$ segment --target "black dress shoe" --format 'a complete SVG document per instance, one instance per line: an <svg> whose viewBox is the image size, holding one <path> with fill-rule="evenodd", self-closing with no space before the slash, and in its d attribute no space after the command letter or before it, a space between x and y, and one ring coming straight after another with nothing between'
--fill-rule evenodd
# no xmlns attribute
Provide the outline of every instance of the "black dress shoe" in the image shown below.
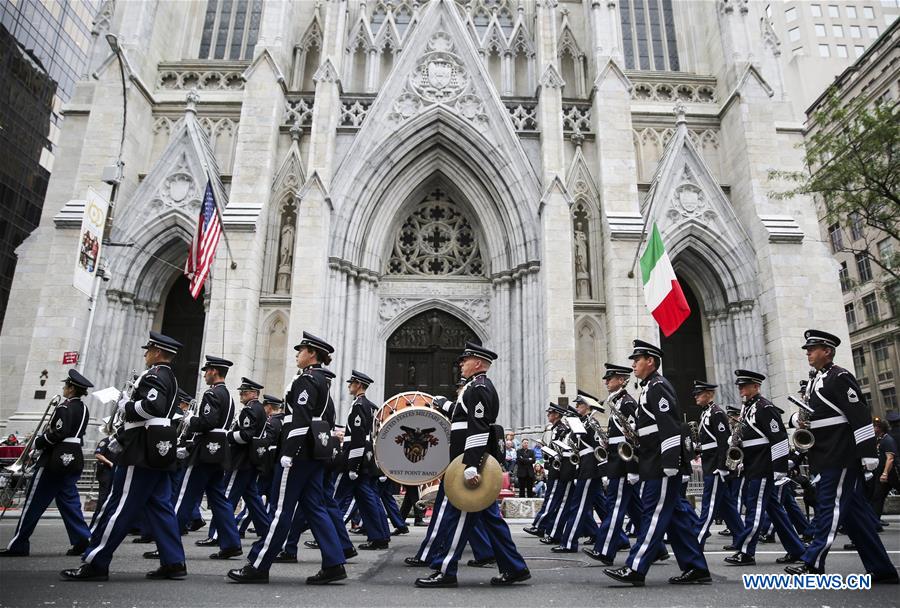
<svg viewBox="0 0 900 608"><path fill-rule="evenodd" d="M143 558L148 559L154 559L159 560L160 556L158 549L153 551L143 552Z"/></svg>
<svg viewBox="0 0 900 608"><path fill-rule="evenodd" d="M551 552L559 554L570 553L577 553L577 549L572 549L561 546L551 547Z"/></svg>
<svg viewBox="0 0 900 608"><path fill-rule="evenodd" d="M381 540L377 541L370 541L362 543L358 545L358 549L363 550L385 550L389 548L389 541L385 540Z"/></svg>
<svg viewBox="0 0 900 608"><path fill-rule="evenodd" d="M89 563L85 563L76 569L63 570L60 575L63 580L80 581L108 581L108 570L99 568L94 566Z"/></svg>
<svg viewBox="0 0 900 608"><path fill-rule="evenodd" d="M319 547L317 541L313 540L308 540L303 543L306 547L313 549L318 549Z"/></svg>
<svg viewBox="0 0 900 608"><path fill-rule="evenodd" d="M878 574L871 573L871 582L874 584L894 584L892 585L900 584L900 579L896 570L895 571Z"/></svg>
<svg viewBox="0 0 900 608"><path fill-rule="evenodd" d="M154 537L147 535L142 535L132 539L131 543L138 544L148 544L154 542Z"/></svg>
<svg viewBox="0 0 900 608"><path fill-rule="evenodd" d="M748 566L756 564L755 558L745 553L738 551L738 552L723 559L726 564L738 566Z"/></svg>
<svg viewBox="0 0 900 608"><path fill-rule="evenodd" d="M651 563L654 563L664 561L669 559L670 555L664 545Z"/></svg>
<svg viewBox="0 0 900 608"><path fill-rule="evenodd" d="M708 583L712 582L711 576L709 571L705 569L689 569L680 575L669 578L668 582L671 584L683 585L692 584Z"/></svg>
<svg viewBox="0 0 900 608"><path fill-rule="evenodd" d="M492 577L490 583L493 586L508 586L517 583L529 580L531 577L529 569L527 567L515 573L502 573L497 577Z"/></svg>
<svg viewBox="0 0 900 608"><path fill-rule="evenodd" d="M89 545L89 540L84 540L72 546L66 553L67 556L79 556L83 554L87 549Z"/></svg>
<svg viewBox="0 0 900 608"><path fill-rule="evenodd" d="M540 536L541 534L538 528L537 528L533 526L529 526L524 528L523 531L528 534L535 536Z"/></svg>
<svg viewBox="0 0 900 608"><path fill-rule="evenodd" d="M548 536L544 536L540 538L539 537L539 542L546 545L552 545L558 543L552 537Z"/></svg>
<svg viewBox="0 0 900 608"><path fill-rule="evenodd" d="M758 542L763 544L767 544L774 543L775 541L775 533L771 533L766 535L761 535Z"/></svg>
<svg viewBox="0 0 900 608"><path fill-rule="evenodd" d="M812 567L805 563L800 563L802 564L792 566L788 566L784 568L785 572L789 574L795 575L816 574L824 574L824 569L819 569Z"/></svg>
<svg viewBox="0 0 900 608"><path fill-rule="evenodd" d="M776 559L776 564L789 564L796 563L800 562L802 558L799 556L795 556L789 553L788 553L783 556Z"/></svg>
<svg viewBox="0 0 900 608"><path fill-rule="evenodd" d="M596 542L596 538L593 536L589 536L585 538L584 542L585 544L594 545Z"/></svg>
<svg viewBox="0 0 900 608"><path fill-rule="evenodd" d="M234 548L222 549L219 551L210 555L209 557L210 559L219 560L230 559L230 558L242 555L243 552L241 547L236 547Z"/></svg>
<svg viewBox="0 0 900 608"><path fill-rule="evenodd" d="M422 560L414 556L412 557L408 557L404 559L404 563L408 566L415 567L426 567L429 565L429 561Z"/></svg>
<svg viewBox="0 0 900 608"><path fill-rule="evenodd" d="M847 543L843 545L843 550L849 551L853 551L857 550L855 543L851 542L852 543Z"/></svg>
<svg viewBox="0 0 900 608"><path fill-rule="evenodd" d="M355 548L351 547L352 548L346 549L344 551L344 555L345 559L351 559L358 556L358 552Z"/></svg>
<svg viewBox="0 0 900 608"><path fill-rule="evenodd" d="M219 544L217 539L207 537L207 538L197 540L194 544L197 546L205 547L208 546L215 546Z"/></svg>
<svg viewBox="0 0 900 608"><path fill-rule="evenodd" d="M30 553L27 551L17 551L8 549L0 550L0 557L27 557Z"/></svg>
<svg viewBox="0 0 900 608"><path fill-rule="evenodd" d="M722 536L732 536L732 532L727 528L725 528L716 533L719 535Z"/></svg>
<svg viewBox="0 0 900 608"><path fill-rule="evenodd" d="M362 527L352 527L349 531L350 534L361 535L365 535L366 533L365 529Z"/></svg>
<svg viewBox="0 0 900 608"><path fill-rule="evenodd" d="M423 520L415 520L413 526L416 527L425 527L429 524Z"/></svg>
<svg viewBox="0 0 900 608"><path fill-rule="evenodd" d="M394 529L391 535L394 536L408 534L409 530L408 526L402 526L404 527Z"/></svg>
<svg viewBox="0 0 900 608"><path fill-rule="evenodd" d="M496 559L492 557L489 557L478 560L474 559L468 560L467 565L471 567L476 567L480 568L487 567L493 567L496 563Z"/></svg>
<svg viewBox="0 0 900 608"><path fill-rule="evenodd" d="M146 578L154 580L168 579L173 580L183 580L187 575L187 571L184 563L174 564L162 565L155 570L146 573Z"/></svg>
<svg viewBox="0 0 900 608"><path fill-rule="evenodd" d="M206 526L206 521L201 518L190 521L187 526L188 531L196 531Z"/></svg>
<svg viewBox="0 0 900 608"><path fill-rule="evenodd" d="M626 566L622 567L617 569L604 569L603 572L608 576L619 582L630 584L634 586L644 586L645 576L637 572Z"/></svg>
<svg viewBox="0 0 900 608"><path fill-rule="evenodd" d="M606 557L600 552L595 550L591 548L583 548L582 552L587 555L594 560L599 561L605 565L610 566L614 563L614 560Z"/></svg>
<svg viewBox="0 0 900 608"><path fill-rule="evenodd" d="M341 580L346 579L346 574L343 564L331 567L322 569L315 575L306 578L306 584L313 585L322 585Z"/></svg>
<svg viewBox="0 0 900 608"><path fill-rule="evenodd" d="M268 571L259 570L247 563L243 568L230 570L227 574L228 578L238 583L255 583L260 584L269 582L269 575Z"/></svg>
<svg viewBox="0 0 900 608"><path fill-rule="evenodd" d="M414 583L416 587L423 588L442 588L457 587L457 577L453 575L446 575L439 571L437 571L425 578L418 578Z"/></svg>
<svg viewBox="0 0 900 608"><path fill-rule="evenodd" d="M801 536L802 543L803 542L807 544L811 543L814 539L815 538L811 535L809 534L805 534Z"/></svg>
<svg viewBox="0 0 900 608"><path fill-rule="evenodd" d="M730 544L723 547L723 550L728 551L737 551L738 547L732 544Z"/></svg>
<svg viewBox="0 0 900 608"><path fill-rule="evenodd" d="M273 563L297 563L298 560L296 555L282 551L277 554L273 560Z"/></svg>
<svg viewBox="0 0 900 608"><path fill-rule="evenodd" d="M630 551L633 547L629 544L627 543L623 545L618 549L617 548L617 552L630 552Z"/></svg>

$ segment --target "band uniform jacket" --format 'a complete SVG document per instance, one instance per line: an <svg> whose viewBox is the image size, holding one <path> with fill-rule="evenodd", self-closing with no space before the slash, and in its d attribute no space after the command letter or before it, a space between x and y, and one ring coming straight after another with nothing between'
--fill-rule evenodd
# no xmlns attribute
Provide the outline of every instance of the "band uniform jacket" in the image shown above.
<svg viewBox="0 0 900 608"><path fill-rule="evenodd" d="M261 437L265 429L267 418L264 407L259 400L253 399L245 404L239 412L235 429L230 432L229 437L231 444L231 469L249 469L253 467L249 459L249 451L252 447L252 439Z"/></svg>
<svg viewBox="0 0 900 608"><path fill-rule="evenodd" d="M483 372L471 377L457 398L451 417L451 433L450 460L463 453L463 464L467 467L479 467L486 453L490 454L491 428L499 413L499 397L490 379Z"/></svg>
<svg viewBox="0 0 900 608"><path fill-rule="evenodd" d="M711 403L701 414L698 427L699 447L702 462L703 476L714 474L716 470L726 470L725 464L731 434L727 415L717 404Z"/></svg>
<svg viewBox="0 0 900 608"><path fill-rule="evenodd" d="M536 460L534 449L522 447L516 453L516 476L521 479L535 479L534 465Z"/></svg>
<svg viewBox="0 0 900 608"><path fill-rule="evenodd" d="M330 385L329 372L318 363L303 369L295 376L286 394L284 402L285 412L281 440L281 456L287 456L297 460L311 460L313 456L313 446L309 431L313 418L323 416L328 406Z"/></svg>
<svg viewBox="0 0 900 608"><path fill-rule="evenodd" d="M782 421L780 411L765 397L758 395L744 404L741 445L744 454L743 463L743 475L749 479L765 477L775 472L787 473L787 463L789 449L786 430Z"/></svg>
<svg viewBox="0 0 900 608"><path fill-rule="evenodd" d="M607 429L608 439L607 451L608 457L606 471L608 477L624 478L629 473L637 473L637 463L633 460L629 462L623 461L618 454L619 444L626 442L624 431L615 415L610 415ZM636 400L623 387L610 396L611 403L619 410L629 423L632 429L637 429L636 413L638 405Z"/></svg>
<svg viewBox="0 0 900 608"><path fill-rule="evenodd" d="M581 480L594 479L603 476L606 471L606 460L602 461L598 461L594 455L594 448L598 446L598 441L593 432L587 427L587 432L583 434L576 434L577 440L579 460L577 470L577 478ZM586 417L582 417L581 420L586 425Z"/></svg>
<svg viewBox="0 0 900 608"><path fill-rule="evenodd" d="M34 440L34 448L42 452L36 464L39 468L45 466L50 458L54 447L63 443L76 443L80 446L83 442L83 438L89 421L89 411L79 397L64 400L58 404L51 415L45 431ZM72 473L81 471L83 467L83 459L79 462L73 462Z"/></svg>
<svg viewBox="0 0 900 608"><path fill-rule="evenodd" d="M360 474L374 474L372 451L372 437L374 404L363 394L356 397L351 406L347 421L345 439L349 436L349 441L344 441L344 446L347 462L348 471Z"/></svg>
<svg viewBox="0 0 900 608"><path fill-rule="evenodd" d="M191 465L197 463L200 452L200 443L219 440L226 441L230 438L226 437L229 430L234 413L234 403L224 382L219 382L207 388L202 397L197 415L191 417L188 426L188 433L193 434L193 441L196 448L192 451L187 464ZM230 462L222 461L222 468L230 468Z"/></svg>
<svg viewBox="0 0 900 608"><path fill-rule="evenodd" d="M667 379L657 372L654 372L640 383L642 388L638 402L638 423L637 432L639 437L638 460L638 471L641 479L659 479L665 476L664 469L679 469L682 445L681 415L674 389Z"/></svg>
<svg viewBox="0 0 900 608"><path fill-rule="evenodd" d="M154 419L171 418L175 415L175 401L177 397L178 385L174 373L168 365L156 365L149 368L138 377L129 401L125 404L124 427L116 432L116 439L122 447L122 452L117 463L122 466L138 466L151 469L146 459L147 441L145 425ZM178 465L177 462L166 469L174 472Z"/></svg>
<svg viewBox="0 0 900 608"><path fill-rule="evenodd" d="M815 472L828 468L842 468L859 463L861 458L876 458L875 438L870 409L855 378L848 370L833 364L820 370L810 384L808 390L808 403L812 410L809 427L815 439L815 444L807 453L811 469Z"/></svg>

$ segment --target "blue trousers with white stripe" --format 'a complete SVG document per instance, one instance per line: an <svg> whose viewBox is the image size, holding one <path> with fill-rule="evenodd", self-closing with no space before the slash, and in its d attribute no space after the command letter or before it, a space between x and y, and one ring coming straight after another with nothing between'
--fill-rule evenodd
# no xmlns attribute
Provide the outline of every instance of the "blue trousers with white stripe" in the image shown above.
<svg viewBox="0 0 900 608"><path fill-rule="evenodd" d="M532 523L532 526L541 530L541 525L546 516L552 500L559 486L559 479L553 479L547 481L547 486L542 504Z"/></svg>
<svg viewBox="0 0 900 608"><path fill-rule="evenodd" d="M549 536L556 538L557 531L561 517L562 509L571 492L572 483L558 480L553 489L552 494L548 494L546 499L545 497L546 509L540 523L537 526L542 535Z"/></svg>
<svg viewBox="0 0 900 608"><path fill-rule="evenodd" d="M335 527L324 505L324 467L319 461L299 461L284 472L280 464L276 465L274 480L278 488L273 492L272 499L276 502L275 513L272 522L266 535L254 544L248 556L248 562L259 570L268 571L274 558L283 546L291 527L296 512L301 512L308 522L322 556L322 567L326 568L344 564L345 559Z"/></svg>
<svg viewBox="0 0 900 608"><path fill-rule="evenodd" d="M350 505L354 502L359 511L368 541L389 541L391 537L386 514L376 487L377 479L363 473L355 480L350 480L348 473L342 473L335 488L334 499L338 505L348 505L344 512L346 516L343 520L342 527L349 518ZM392 495L389 500L393 501Z"/></svg>
<svg viewBox="0 0 900 608"><path fill-rule="evenodd" d="M722 479L720 475L714 473L710 476L705 474L700 516L700 528L698 536L698 540L702 550L710 533L709 531L714 520L719 518L723 519L729 529L736 532L743 529L743 523L733 500L728 500L728 481Z"/></svg>
<svg viewBox="0 0 900 608"><path fill-rule="evenodd" d="M639 513L639 510L632 507L639 499L634 486L627 482L626 478L610 477L606 491L607 499L610 506L608 515L599 525L595 540L594 550L610 559L614 557L619 548L629 544L623 530L623 523L625 514L630 512Z"/></svg>
<svg viewBox="0 0 900 608"><path fill-rule="evenodd" d="M797 532L801 536L807 535L810 523L802 510L797 503L794 489L787 484L781 487L781 502L784 507L789 519Z"/></svg>
<svg viewBox="0 0 900 608"><path fill-rule="evenodd" d="M756 547L759 535L762 528L762 516L765 511L787 553L794 556L803 555L805 547L790 522L780 500L780 496L776 491L772 476L763 478L748 479L744 491L748 502L744 530L737 536L736 543L738 550L751 556L755 555Z"/></svg>
<svg viewBox="0 0 900 608"><path fill-rule="evenodd" d="M692 518L680 507L681 497L681 481L679 476L642 480L640 495L642 514L637 537L626 562L629 567L643 575L647 573L653 560L659 553L666 534L681 569L686 570L694 568L708 571L707 563L697 540L696 515Z"/></svg>
<svg viewBox="0 0 900 608"><path fill-rule="evenodd" d="M332 474L326 471L323 480L323 502L340 541L341 547L345 553L355 548L354 547L347 532L342 512L335 501L335 482ZM303 513L298 509L295 513L288 536L282 548L284 553L294 556L298 555L299 541L303 533L309 529L308 521ZM344 474L338 474L338 484Z"/></svg>
<svg viewBox="0 0 900 608"><path fill-rule="evenodd" d="M447 500L443 517L444 525L450 533L448 544L432 552L430 567L452 577L456 575L458 562L467 543L472 539L476 525L480 522L483 526L494 557L501 573L516 573L528 567L516 548L507 525L500 514L496 501L481 512L461 512Z"/></svg>
<svg viewBox="0 0 900 608"><path fill-rule="evenodd" d="M826 557L834 540L839 526L843 525L850 539L854 544L866 571L875 575L885 575L896 571L875 528L872 518L864 516L865 509L870 509L863 490L863 477L859 466L848 468L831 468L820 471L820 478L817 487L817 504L811 526L811 533L814 537L803 555L803 561L813 568L824 570Z"/></svg>
<svg viewBox="0 0 900 608"><path fill-rule="evenodd" d="M431 519L427 528L425 536L415 556L417 558L424 561L428 561L430 556L446 547L450 543L452 530L445 515L447 506L449 502L443 491L442 483L437 490ZM485 560L489 558L495 558L492 546L487 536L483 522L477 522L472 531L469 541L475 560Z"/></svg>
<svg viewBox="0 0 900 608"><path fill-rule="evenodd" d="M27 492L15 533L7 547L10 551L28 553L30 549L30 537L43 513L54 499L64 522L71 546L87 541L90 536L90 530L84 520L76 484L82 473L58 474L43 466L36 469Z"/></svg>
<svg viewBox="0 0 900 608"><path fill-rule="evenodd" d="M593 518L593 508L595 499L603 494L603 487L601 478L594 479L578 479L571 494L566 507L566 511L563 515L564 526L561 535L561 546L573 550L578 548L578 538L585 535L596 536L598 527Z"/></svg>
<svg viewBox="0 0 900 608"><path fill-rule="evenodd" d="M200 501L204 492L218 530L218 544L221 549L233 549L242 547L234 515L234 505L226 498L224 486L225 471L218 465L198 462L187 467L181 486L175 509L179 530L184 529L191 520L194 505Z"/></svg>
<svg viewBox="0 0 900 608"><path fill-rule="evenodd" d="M379 481L376 477L373 481L376 483L378 493L380 496L383 507L387 517L395 528L402 528L406 526L406 522L400 515L399 508L396 500L394 496L397 485L393 480ZM357 501L357 508L361 507L359 501ZM388 539L390 535L388 532Z"/></svg>
<svg viewBox="0 0 900 608"><path fill-rule="evenodd" d="M132 465L115 467L112 488L91 534L89 546L84 555L84 561L104 570L109 568L113 553L142 515L146 516L149 532L155 540L162 565L184 563L185 557L181 541L180 531L171 502L171 483L168 471L152 469Z"/></svg>
<svg viewBox="0 0 900 608"><path fill-rule="evenodd" d="M241 499L243 499L247 518L252 520L256 534L262 536L267 532L271 519L260 497L257 482L258 472L254 469L236 469L227 473L224 494L234 510ZM215 516L208 530L208 538L217 538L217 529ZM236 525L241 525L241 515L235 518Z"/></svg>

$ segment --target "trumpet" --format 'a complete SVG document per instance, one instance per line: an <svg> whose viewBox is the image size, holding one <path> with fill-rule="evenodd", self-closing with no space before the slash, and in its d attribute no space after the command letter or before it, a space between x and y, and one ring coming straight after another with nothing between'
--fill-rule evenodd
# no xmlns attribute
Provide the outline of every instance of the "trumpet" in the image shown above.
<svg viewBox="0 0 900 608"><path fill-rule="evenodd" d="M788 396L788 400L798 407L796 430L792 433L791 444L796 451L802 453L806 452L815 445L815 438L808 426L812 411L808 404L804 403L792 396Z"/></svg>
<svg viewBox="0 0 900 608"><path fill-rule="evenodd" d="M600 413L595 411L588 416L586 421L588 427L592 432L598 444L594 449L593 456L599 463L608 459L608 435L604 429L602 423L597 417Z"/></svg>
<svg viewBox="0 0 900 608"><path fill-rule="evenodd" d="M742 439L743 429L743 410L741 414L736 420L735 428L732 433L730 444L727 452L725 465L726 469L732 471L736 470L743 460L743 450L739 447ZM730 419L734 420L734 416L729 416Z"/></svg>
<svg viewBox="0 0 900 608"><path fill-rule="evenodd" d="M610 409L611 414L615 416L618 423L624 434L626 441L619 444L617 451L620 459L627 462L636 459L635 448L639 446L639 440L638 435L629 422L627 417L609 400L607 404Z"/></svg>
<svg viewBox="0 0 900 608"><path fill-rule="evenodd" d="M177 445L183 445L187 442L187 438L190 418L197 415L199 412L199 403L197 399L192 399L189 404L188 415L183 415L179 422L177 430Z"/></svg>
<svg viewBox="0 0 900 608"><path fill-rule="evenodd" d="M566 417L561 417L561 423L570 431L564 438L560 447L565 451L569 451L573 452L569 458L570 463L574 466L578 466L580 461L580 457L578 453L579 449L579 439L573 431Z"/></svg>

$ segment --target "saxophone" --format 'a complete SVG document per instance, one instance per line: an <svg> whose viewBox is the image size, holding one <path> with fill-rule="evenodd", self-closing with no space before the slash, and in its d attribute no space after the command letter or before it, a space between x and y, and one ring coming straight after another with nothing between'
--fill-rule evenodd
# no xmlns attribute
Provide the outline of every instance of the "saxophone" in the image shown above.
<svg viewBox="0 0 900 608"><path fill-rule="evenodd" d="M611 413L615 416L626 439L624 443L620 443L617 451L620 459L627 462L637 458L634 449L639 446L639 442L638 435L629 422L627 417L609 400L608 405Z"/></svg>
<svg viewBox="0 0 900 608"><path fill-rule="evenodd" d="M730 444L727 452L725 465L728 470L735 471L742 462L744 455L740 445L742 440L744 411L742 410L741 415L736 419L733 417L729 417L736 422L735 427L732 433Z"/></svg>

